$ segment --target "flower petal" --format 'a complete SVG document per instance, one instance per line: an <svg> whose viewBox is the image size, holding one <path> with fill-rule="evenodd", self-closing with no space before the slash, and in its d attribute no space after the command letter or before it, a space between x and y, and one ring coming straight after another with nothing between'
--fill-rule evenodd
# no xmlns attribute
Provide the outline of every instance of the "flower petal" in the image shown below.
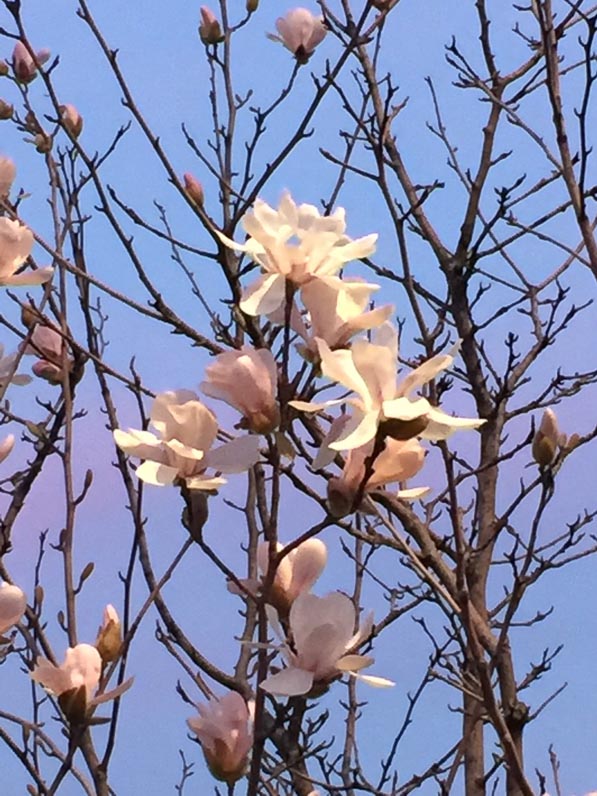
<svg viewBox="0 0 597 796"><path fill-rule="evenodd" d="M263 690L271 694L281 696L295 696L305 694L309 692L313 685L313 673L305 670L293 667L289 667L271 676L262 682L260 686Z"/></svg>

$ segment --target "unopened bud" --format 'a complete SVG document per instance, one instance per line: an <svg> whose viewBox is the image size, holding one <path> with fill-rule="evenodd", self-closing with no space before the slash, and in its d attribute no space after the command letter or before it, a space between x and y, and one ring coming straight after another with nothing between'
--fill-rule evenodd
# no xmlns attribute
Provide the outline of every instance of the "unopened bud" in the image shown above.
<svg viewBox="0 0 597 796"><path fill-rule="evenodd" d="M534 459L540 467L547 467L552 463L556 456L561 439L556 416L552 409L546 409L543 415L539 428L534 437L532 445L532 454Z"/></svg>
<svg viewBox="0 0 597 796"><path fill-rule="evenodd" d="M34 143L37 151L43 154L47 154L51 151L53 143L52 137L47 135L44 133L38 133L34 138Z"/></svg>
<svg viewBox="0 0 597 796"><path fill-rule="evenodd" d="M201 41L206 45L217 44L224 40L220 23L210 8L206 6L202 6L200 10L201 19L198 31Z"/></svg>
<svg viewBox="0 0 597 796"><path fill-rule="evenodd" d="M9 74L9 67L5 60L0 60L0 77L3 77Z"/></svg>
<svg viewBox="0 0 597 796"><path fill-rule="evenodd" d="M21 321L24 326L29 329L33 328L43 317L35 307L30 303L22 305L21 312Z"/></svg>
<svg viewBox="0 0 597 796"><path fill-rule="evenodd" d="M87 697L85 685L84 685L64 691L58 697L58 702L62 711L69 722L73 725L80 725L84 723L87 711Z"/></svg>
<svg viewBox="0 0 597 796"><path fill-rule="evenodd" d="M247 0L246 3L246 9L248 13L252 13L256 11L258 7L259 3L259 0Z"/></svg>
<svg viewBox="0 0 597 796"><path fill-rule="evenodd" d="M204 192L202 184L190 173L186 173L183 175L185 190L187 195L193 203L200 207L202 207L204 203Z"/></svg>
<svg viewBox="0 0 597 796"><path fill-rule="evenodd" d="M12 118L14 111L14 106L8 103L1 99L0 100L0 120L8 120Z"/></svg>
<svg viewBox="0 0 597 796"><path fill-rule="evenodd" d="M102 626L98 629L98 633L95 645L101 657L104 664L117 660L120 654L122 646L122 637L121 626L117 612L111 604L105 607Z"/></svg>
<svg viewBox="0 0 597 796"><path fill-rule="evenodd" d="M77 139L81 133L83 128L83 119L73 104L67 104L60 106L61 120L64 127L74 139Z"/></svg>

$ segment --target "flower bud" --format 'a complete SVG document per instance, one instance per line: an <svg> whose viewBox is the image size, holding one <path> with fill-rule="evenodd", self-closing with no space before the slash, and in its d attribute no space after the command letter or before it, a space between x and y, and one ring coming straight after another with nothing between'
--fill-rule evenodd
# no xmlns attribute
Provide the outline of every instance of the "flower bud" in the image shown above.
<svg viewBox="0 0 597 796"><path fill-rule="evenodd" d="M186 173L183 175L185 191L190 200L199 207L202 207L204 203L204 190L202 184L190 173Z"/></svg>
<svg viewBox="0 0 597 796"><path fill-rule="evenodd" d="M247 12L251 14L257 10L259 4L259 0L246 0L246 8Z"/></svg>
<svg viewBox="0 0 597 796"><path fill-rule="evenodd" d="M72 138L77 139L81 133L83 128L83 119L73 104L67 104L60 106L61 120L64 127L70 134Z"/></svg>
<svg viewBox="0 0 597 796"><path fill-rule="evenodd" d="M9 67L5 60L0 60L0 77L3 77L9 74Z"/></svg>
<svg viewBox="0 0 597 796"><path fill-rule="evenodd" d="M49 59L51 54L49 50L43 49L35 54L35 62L23 43L19 40L15 45L13 52L13 69L15 78L22 83L30 83L37 75L37 66L43 64Z"/></svg>
<svg viewBox="0 0 597 796"><path fill-rule="evenodd" d="M532 445L532 454L535 461L541 467L547 467L554 461L561 441L561 435L558 427L557 418L554 411L550 409L546 409L543 415L539 428L534 437Z"/></svg>
<svg viewBox="0 0 597 796"><path fill-rule="evenodd" d="M7 197L9 195L11 188L16 176L16 168L13 161L7 157L0 156L0 199Z"/></svg>
<svg viewBox="0 0 597 796"><path fill-rule="evenodd" d="M103 623L99 629L95 645L101 657L104 664L109 663L118 659L122 646L122 637L121 626L117 612L111 604L108 604L104 610Z"/></svg>
<svg viewBox="0 0 597 796"><path fill-rule="evenodd" d="M14 106L1 99L0 100L0 120L8 120L12 118L14 111Z"/></svg>
<svg viewBox="0 0 597 796"><path fill-rule="evenodd" d="M201 21L198 30L201 41L206 45L217 44L224 40L220 23L210 8L206 6L202 6L200 10Z"/></svg>
<svg viewBox="0 0 597 796"><path fill-rule="evenodd" d="M52 149L53 141L52 137L43 133L38 133L34 138L34 142L36 150L40 153L45 154L49 153Z"/></svg>

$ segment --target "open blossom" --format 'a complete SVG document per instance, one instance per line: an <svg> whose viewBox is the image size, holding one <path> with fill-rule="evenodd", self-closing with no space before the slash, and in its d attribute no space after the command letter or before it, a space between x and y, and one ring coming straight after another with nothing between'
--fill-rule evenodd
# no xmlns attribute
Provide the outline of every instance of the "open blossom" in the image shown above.
<svg viewBox="0 0 597 796"><path fill-rule="evenodd" d="M208 766L213 776L220 780L232 784L244 775L248 761L248 756L253 743L253 731L251 710L243 698L237 692L231 692L220 698L213 698L207 703L197 705L198 715L188 719L187 723L190 729L197 737L201 745Z"/></svg>
<svg viewBox="0 0 597 796"><path fill-rule="evenodd" d="M50 51L46 49L42 49L35 54L36 63L23 43L19 40L15 45L13 52L13 68L15 77L22 83L29 83L36 77L38 65L42 65L48 61L51 55Z"/></svg>
<svg viewBox="0 0 597 796"><path fill-rule="evenodd" d="M27 354L37 355L38 361L33 365L32 370L35 375L55 385L62 383L64 372L69 373L72 369L73 364L72 359L66 352L63 336L55 329L47 325L39 324L36 325L26 350Z"/></svg>
<svg viewBox="0 0 597 796"><path fill-rule="evenodd" d="M349 673L379 687L391 686L393 682L377 677L359 675L356 673L374 662L372 658L355 653L359 646L370 637L373 627L373 616L369 615L355 634L355 609L353 603L346 595L336 592L321 598L312 594L301 594L294 602L290 610L289 623L293 646L285 645L282 651L287 663L286 668L263 681L260 686L271 694L289 696L303 695L325 686L344 673Z"/></svg>
<svg viewBox="0 0 597 796"><path fill-rule="evenodd" d="M370 301L371 293L378 290L380 286L359 280L344 280L339 284L330 284L317 279L307 283L301 287L301 298L308 312L308 328L300 318L300 325L293 326L307 344L307 350L317 354L316 337L324 340L331 349L345 347L357 332L376 328L388 320L393 311L393 305L387 305L366 311Z"/></svg>
<svg viewBox="0 0 597 796"><path fill-rule="evenodd" d="M343 282L336 274L349 261L367 256L374 251L377 235L373 234L353 241L345 235L345 214L343 208L339 208L329 216L322 216L315 206L304 204L297 206L287 192L283 194L277 211L261 200L257 200L252 211L243 217L242 224L249 237L244 244L237 243L218 232L223 243L233 249L247 253L265 272L245 292L240 303L241 310L249 315L271 314L285 304L287 279L297 289L313 280L334 286L339 290L343 290Z"/></svg>
<svg viewBox="0 0 597 796"><path fill-rule="evenodd" d="M53 268L44 268L19 274L14 273L26 262L32 250L34 239L31 230L17 221L4 217L0 217L0 286L35 285L41 284L51 280Z"/></svg>
<svg viewBox="0 0 597 796"><path fill-rule="evenodd" d="M184 480L188 488L212 490L227 482L219 474L207 474L208 469L221 473L238 473L246 470L259 459L259 437L252 435L246 435L211 450L219 428L214 414L202 403L194 392L187 390L162 392L154 400L150 414L151 424L157 431L158 436L148 431L130 429L126 431L117 428L113 433L116 444L126 453L144 460L136 471L138 477L146 483L161 486Z"/></svg>
<svg viewBox="0 0 597 796"><path fill-rule="evenodd" d="M423 468L425 452L417 439L397 440L386 436L384 448L374 460L372 472L364 486L365 493L392 483L403 482L415 476ZM348 451L341 477L332 477L328 482L328 503L331 513L335 516L343 516L356 508L354 503L366 472L366 461L373 451L375 441L371 440L363 446ZM429 492L427 487L398 490L396 496L405 499L418 499Z"/></svg>
<svg viewBox="0 0 597 796"><path fill-rule="evenodd" d="M353 414L336 440L328 446L333 450L349 450L366 444L376 436L380 428L387 435L399 439L408 439L415 436L433 440L447 439L456 430L477 428L487 421L452 416L435 407L424 397L411 398L413 391L435 378L438 374L452 365L457 348L446 354L436 355L412 371L400 384L396 385L396 368L398 355L397 332L391 324L385 323L378 331L373 343L363 339L353 342L351 350L332 351L324 340L317 339L322 373L355 393L358 397L328 401L318 404L292 400L291 405L302 411L318 411L327 407L343 403L351 405Z"/></svg>
<svg viewBox="0 0 597 796"><path fill-rule="evenodd" d="M4 346L0 342L0 389L2 389L9 383L21 386L31 382L31 377L25 374L15 374L15 364L18 357L18 353L4 356Z"/></svg>
<svg viewBox="0 0 597 796"><path fill-rule="evenodd" d="M297 8L290 11L283 17L277 18L276 27L279 35L268 34L269 38L282 44L293 53L300 64L306 64L314 50L326 35L327 31L322 16L316 16L306 8Z"/></svg>
<svg viewBox="0 0 597 796"><path fill-rule="evenodd" d="M566 436L560 433L556 413L549 408L544 411L540 425L533 439L532 446L532 454L535 461L541 466L546 467L553 462L556 456L558 449L565 442Z"/></svg>
<svg viewBox="0 0 597 796"><path fill-rule="evenodd" d="M321 540L314 538L305 541L292 550L281 560L276 569L269 601L277 610L279 615L287 615L291 605L300 595L308 592L321 574L327 563L327 547ZM257 554L257 561L259 569L263 576L267 574L269 567L269 542L263 542L258 545ZM278 542L276 548L278 553L284 549L284 545Z"/></svg>
<svg viewBox="0 0 597 796"><path fill-rule="evenodd" d="M249 346L245 346L239 351L230 351L220 354L205 370L206 380L199 386L206 395L224 401L239 411L244 417L243 426L257 433L269 433L278 426L280 418L276 397L277 389L277 368L275 359L269 349L254 349Z"/></svg>
<svg viewBox="0 0 597 796"><path fill-rule="evenodd" d="M8 157L0 156L0 200L7 197L10 192L11 188L16 176L16 168L12 160Z"/></svg>
<svg viewBox="0 0 597 796"><path fill-rule="evenodd" d="M96 647L85 643L81 643L67 649L64 661L59 667L44 658L39 658L31 674L31 678L59 698L61 708L70 720L82 721L87 713L99 704L118 697L132 686L132 678L108 692L96 693L100 683L102 668L102 659Z"/></svg>
<svg viewBox="0 0 597 796"><path fill-rule="evenodd" d="M27 603L26 597L24 593L18 586L3 582L0 586L0 636L20 621L26 609Z"/></svg>

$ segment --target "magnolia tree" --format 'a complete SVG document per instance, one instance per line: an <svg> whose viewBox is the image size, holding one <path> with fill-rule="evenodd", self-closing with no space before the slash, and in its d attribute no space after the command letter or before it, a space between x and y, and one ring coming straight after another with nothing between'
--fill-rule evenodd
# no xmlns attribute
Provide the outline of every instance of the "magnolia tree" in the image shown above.
<svg viewBox="0 0 597 796"><path fill-rule="evenodd" d="M591 343L597 256L589 117L594 107L596 9L589 0L534 0L529 4L338 0L296 9L250 0L163 14L161 30L149 9L74 0L61 8L4 0L0 4L0 111L3 155L0 160L1 412L0 634L2 793L62 793L375 794L576 794L591 787L566 725L594 750L594 727L571 724L594 715L593 673L580 667L568 676L557 654L587 618L570 584L596 550L594 464L596 362ZM567 678L589 707L564 701Z"/></svg>

